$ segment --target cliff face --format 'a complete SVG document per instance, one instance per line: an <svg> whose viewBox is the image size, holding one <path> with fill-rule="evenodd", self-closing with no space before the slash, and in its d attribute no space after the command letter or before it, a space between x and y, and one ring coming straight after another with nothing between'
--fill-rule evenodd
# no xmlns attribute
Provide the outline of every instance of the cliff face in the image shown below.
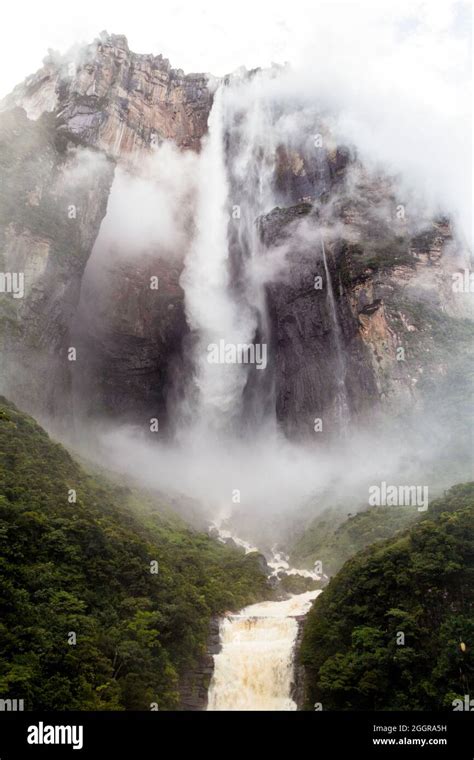
<svg viewBox="0 0 474 760"><path fill-rule="evenodd" d="M14 300L10 294L0 295L2 323L0 333L3 363L3 389L12 399L39 416L71 418L73 386L80 391L77 406L84 412L103 411L136 418L144 410L165 416L165 393L173 357L186 331L182 293L178 283L181 264L170 263L152 252L131 264L121 263L110 271L110 281L100 296L93 332L88 332L84 314L77 313L82 279L105 213L117 161L132 168L164 141L171 141L181 148L199 149L212 101L205 74L186 75L160 56L132 54L123 36L107 35L81 51L73 62L49 57L42 68L20 85L2 102L0 116L0 167L2 171L0 234L3 256L2 271L25 273L25 298ZM160 299L147 298L143 280L152 274L160 279ZM68 360L68 347L76 348L76 363ZM86 393L91 394L87 404L80 404Z"/></svg>
<svg viewBox="0 0 474 760"><path fill-rule="evenodd" d="M0 333L3 367L2 390L25 408L41 416L68 418L74 406L81 415L100 413L137 422L157 415L166 426L167 404L176 376L185 377L187 328L180 278L186 246L169 259L153 248L129 259L107 259L100 288L89 288L83 276L105 215L117 164L133 174L155 147L165 141L198 152L213 100L207 77L175 70L160 56L132 54L124 37L104 35L70 61L49 57L42 68L3 101L0 116L0 166L2 173L0 224L2 271L25 273L25 298L0 293ZM259 220L263 244L270 252L281 244L287 247L285 273L267 287L271 350L277 419L289 435L312 434L316 418L322 418L326 429L339 429L343 418L357 419L376 407L390 410L418 403L424 393L449 382L453 364L449 354L467 352L471 334L453 297L451 273L463 266L453 255L453 234L446 219L397 219L397 201L389 181L366 174L351 154L324 134L325 148L316 153L277 145L275 157L275 193L281 205ZM148 286L151 276L160 278L159 299ZM67 355L70 347L76 348L76 359Z"/></svg>
<svg viewBox="0 0 474 760"><path fill-rule="evenodd" d="M100 283L92 282L83 285L83 295L73 324L72 339L83 359L75 371L74 395L76 406L84 416L106 416L132 423L145 422L152 417L158 417L161 431L168 421L168 400L175 387L174 378L183 365L183 341L188 332L184 308L184 295L179 283L182 264L150 255L141 257L134 262L118 262L107 270ZM158 277L159 292L150 289L149 284L152 277Z"/></svg>
<svg viewBox="0 0 474 760"><path fill-rule="evenodd" d="M214 655L219 653L221 649L220 636L219 630L220 624L218 617L212 617L210 624L206 651L201 657L197 665L194 669L187 672L182 678L179 685L180 701L179 709L185 711L202 711L207 709L209 687L214 670Z"/></svg>
<svg viewBox="0 0 474 760"><path fill-rule="evenodd" d="M9 292L0 297L2 368L2 387L28 409L52 416L69 415L70 407L66 400L70 383L69 340L69 325L78 300L83 272L106 209L108 194L113 175L113 165L105 156L96 157L86 150L80 153L74 148L59 154L55 144L56 133L53 115L46 114L37 121L29 121L21 108L0 113L0 163L2 176L0 214L1 268L3 272L20 273L24 276L24 297L16 298Z"/></svg>
<svg viewBox="0 0 474 760"><path fill-rule="evenodd" d="M305 671L300 661L300 652L303 639L304 629L304 616L297 620L298 626L298 631L295 643L293 655L293 680L291 697L297 705L296 709L300 711L304 709L305 701L306 684L305 681Z"/></svg>
<svg viewBox="0 0 474 760"><path fill-rule="evenodd" d="M370 410L397 412L417 405L435 386L448 385L454 357L471 354L472 324L464 318L452 288L452 274L459 269L460 262L453 253L454 244L450 224L444 219L418 219L414 228L408 221L397 221L396 202L389 184L378 179L362 176L355 197L349 183L338 187L336 196L314 206L304 203L273 211L260 221L263 239L268 247L288 246L286 276L267 287L275 356L276 408L279 421L289 434L312 435L316 417L330 430L340 427L341 415L348 419L361 419Z"/></svg>
<svg viewBox="0 0 474 760"><path fill-rule="evenodd" d="M125 36L103 34L100 39L80 51L75 60L61 61L51 57L45 61L44 67L16 88L4 101L3 107L22 106L33 120L44 110L55 113L57 139L62 142L73 141L102 150L111 157L118 158L140 151L167 139L172 140L181 147L198 149L201 139L207 128L207 120L212 100L205 74L184 75L184 71L172 69L168 61L161 56L139 55L130 51Z"/></svg>

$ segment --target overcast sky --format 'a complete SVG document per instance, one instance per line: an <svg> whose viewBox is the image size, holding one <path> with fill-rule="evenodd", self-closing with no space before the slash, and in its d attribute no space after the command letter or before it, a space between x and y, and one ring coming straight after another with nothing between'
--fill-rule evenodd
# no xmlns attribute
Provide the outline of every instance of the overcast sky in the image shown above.
<svg viewBox="0 0 474 760"><path fill-rule="evenodd" d="M250 67L288 60L296 64L302 60L310 47L325 45L332 55L366 57L368 66L374 65L376 50L398 48L400 55L407 41L412 50L418 48L420 67L458 68L465 64L466 46L469 35L469 4L444 0L424 2L413 0L362 0L358 2L311 0L151 0L40 0L14 0L3 7L0 31L0 94L5 94L19 81L38 68L49 47L63 52L74 43L92 40L102 30L126 35L132 50L141 53L163 53L175 67L190 71L209 71L220 76L242 65Z"/></svg>
<svg viewBox="0 0 474 760"><path fill-rule="evenodd" d="M72 44L92 41L102 30L125 35L133 52L163 54L175 68L224 75L243 65L249 68L290 61L295 70L295 88L303 87L314 102L333 101L345 131L342 137L354 142L362 153L404 177L436 206L456 215L467 240L472 234L471 106L472 96L472 3L455 0L330 0L151 0L34 0L14 0L3 9L0 30L0 95L6 94L13 86L38 69L49 47L64 53Z"/></svg>

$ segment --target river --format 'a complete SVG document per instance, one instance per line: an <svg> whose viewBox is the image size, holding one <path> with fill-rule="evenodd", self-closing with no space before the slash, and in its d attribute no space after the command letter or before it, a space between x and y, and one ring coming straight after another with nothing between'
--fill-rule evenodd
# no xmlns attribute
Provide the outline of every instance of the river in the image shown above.
<svg viewBox="0 0 474 760"><path fill-rule="evenodd" d="M246 607L238 614L229 615L220 622L220 639L222 648L219 654L214 655L215 667L209 690L208 710L256 710L287 711L296 710L297 706L291 696L294 670L294 649L298 631L298 618L306 614L320 591L316 590L293 596L285 601L266 601Z"/></svg>

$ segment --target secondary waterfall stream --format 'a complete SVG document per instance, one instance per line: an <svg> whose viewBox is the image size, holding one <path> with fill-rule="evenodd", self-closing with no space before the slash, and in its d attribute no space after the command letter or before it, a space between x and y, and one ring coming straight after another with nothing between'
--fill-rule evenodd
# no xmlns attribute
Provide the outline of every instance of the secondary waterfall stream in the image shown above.
<svg viewBox="0 0 474 760"><path fill-rule="evenodd" d="M214 656L215 668L209 691L208 710L256 710L287 711L296 710L297 706L291 695L294 673L294 648L298 632L298 618L308 611L313 600L321 592L316 590L296 595L285 601L259 603L245 608L238 614L228 616L221 622L220 633L222 651Z"/></svg>
<svg viewBox="0 0 474 760"><path fill-rule="evenodd" d="M345 379L346 373L346 365L341 343L341 329L339 323L335 301L332 280L328 264L323 237L321 233L321 248L326 279L327 295L327 299L333 327L333 332L336 351L336 376L335 380L336 392L336 410L340 431L343 432L346 426L350 416Z"/></svg>

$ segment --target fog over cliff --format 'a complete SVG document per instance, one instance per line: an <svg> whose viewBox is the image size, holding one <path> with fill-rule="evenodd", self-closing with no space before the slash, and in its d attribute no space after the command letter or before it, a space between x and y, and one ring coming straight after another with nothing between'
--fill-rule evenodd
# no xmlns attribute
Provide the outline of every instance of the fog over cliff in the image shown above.
<svg viewBox="0 0 474 760"><path fill-rule="evenodd" d="M364 216L365 235L377 237L375 225L384 226L395 239L401 227L394 210L403 199L407 210L401 233L415 240L438 210L414 177L388 175L395 161L365 163L359 156L358 146L351 140L342 184L329 174L327 154L314 149L318 134L333 147L340 127L332 112L312 104L308 92L294 93L295 73L277 69L250 76L242 72L217 85L206 138L198 157L160 146L137 173L117 170L105 219L86 276L98 299L105 284L100 266L107 271L112 255L129 262L152 251L168 262L185 253L180 281L188 330L183 343L182 362L172 375L167 398L167 420L171 431L163 444L137 425L111 431L99 440L107 462L164 491L178 490L199 500L210 519L230 518L240 532L279 538L290 518L305 519L307 502L310 512L333 504L364 506L369 484L383 480L407 483L427 483L435 492L469 473L468 439L460 437L457 418L414 399L413 376L407 378L409 388L391 412L378 408L375 398L370 409L358 410L346 355L340 273L335 268L333 280L324 259L325 245L333 252L341 238L355 245L362 238L358 225L340 217L340 205L360 204L364 181L381 182L377 206ZM331 386L323 410L320 399L300 398L305 410L292 427L285 413L277 420L276 342L268 289L289 287L296 276L291 266L291 249L304 250L323 275L324 338L316 350L316 364L324 366L318 381ZM269 364L261 373L249 364L210 364L207 348L221 340L234 345L262 342L269 348ZM274 210L307 197L313 202L313 211L291 221L282 239L268 245L262 232L262 220ZM403 286L416 299L432 300L439 285L428 268L420 267ZM446 244L445 279L468 255L458 226ZM439 307L455 314L460 305L449 294ZM311 345L301 344L303 370L312 361ZM314 172L288 170L288 163L299 161ZM337 388L343 389L344 405L340 409ZM272 516L272 526L258 524ZM422 356L417 372L424 372ZM316 430L319 417L323 430Z"/></svg>
<svg viewBox="0 0 474 760"><path fill-rule="evenodd" d="M124 36L102 33L94 43L64 54L49 53L42 70L14 90L2 105L3 129L34 187L25 194L19 173L9 179L22 204L7 214L2 234L10 270L25 269L28 291L3 336L4 377L1 390L39 417L81 453L149 487L195 500L206 521L225 519L250 539L281 540L292 523L304 522L329 505L348 512L366 506L369 485L379 482L428 485L433 494L470 475L472 293L453 289L453 275L470 271L471 221L466 40L457 15L430 25L425 16L393 17L393 11L370 31L352 13L336 25L315 17L310 41L298 32L302 52L297 62L225 74L185 74L161 56L132 53ZM437 65L436 44L453 53ZM73 363L65 358L71 346L78 352Z"/></svg>

